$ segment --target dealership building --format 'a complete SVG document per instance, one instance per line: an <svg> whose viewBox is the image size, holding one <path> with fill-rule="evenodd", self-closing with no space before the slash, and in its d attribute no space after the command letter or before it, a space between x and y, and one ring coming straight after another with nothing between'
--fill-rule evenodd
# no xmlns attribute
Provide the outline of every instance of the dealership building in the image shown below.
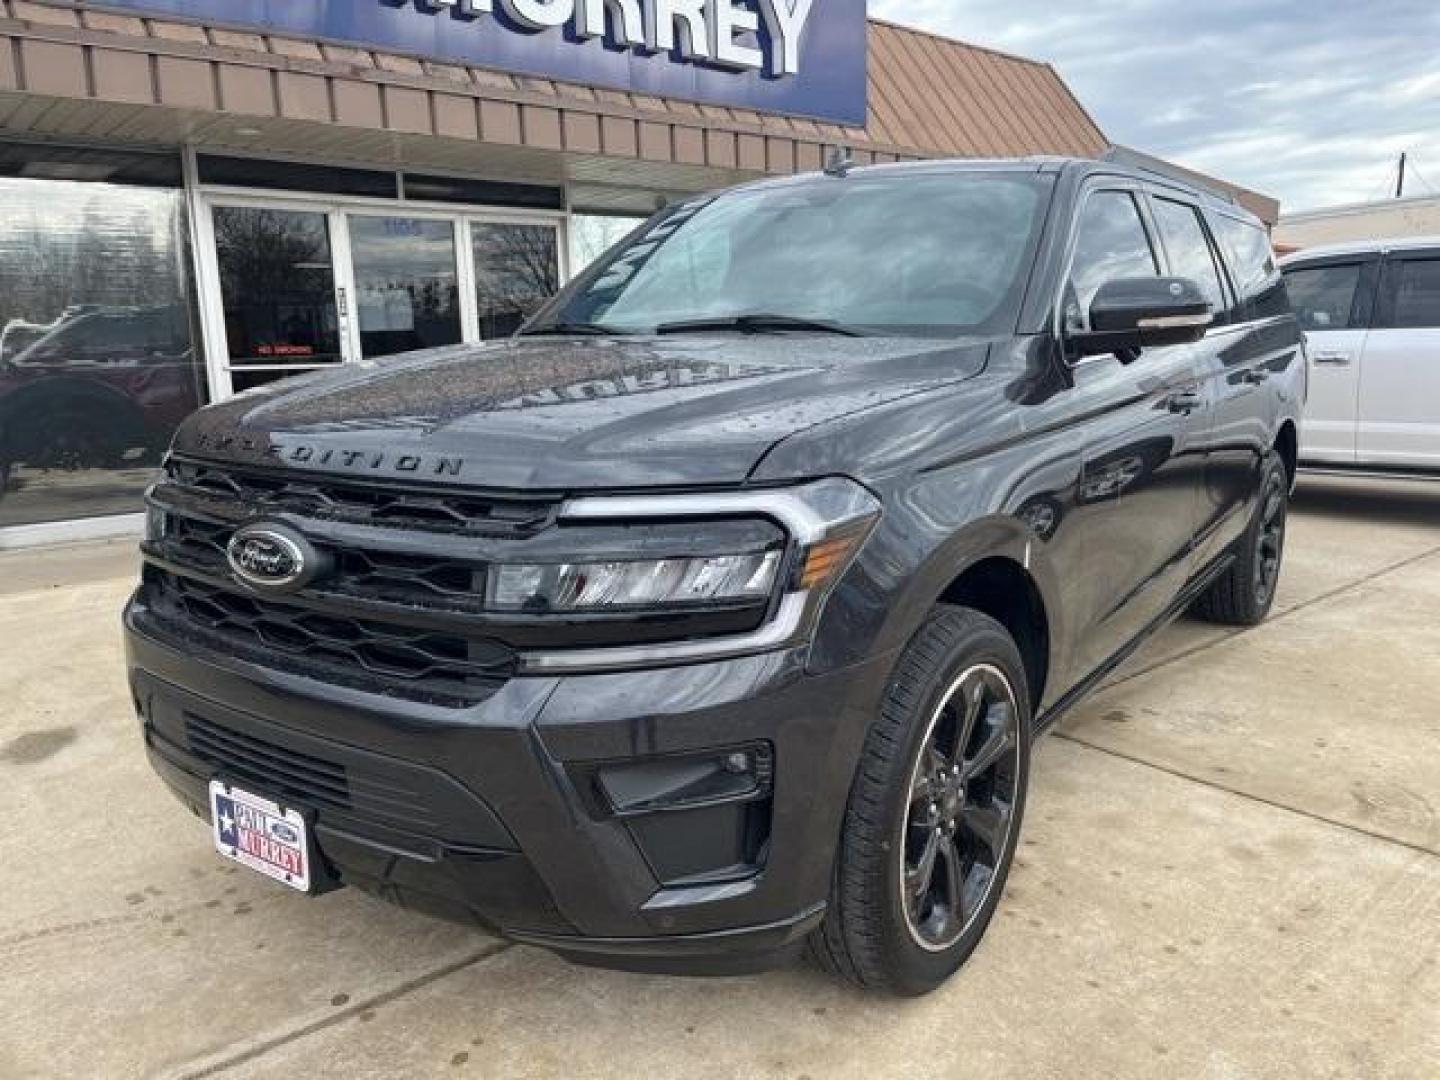
<svg viewBox="0 0 1440 1080"><path fill-rule="evenodd" d="M200 404L306 370L508 334L587 261L667 200L751 179L817 169L836 146L864 165L939 156L1104 155L1111 144L1051 66L867 18L863 0L110 0L103 3L0 0L0 549L128 530L174 427ZM1259 195L1230 190L1272 223L1279 207Z"/></svg>

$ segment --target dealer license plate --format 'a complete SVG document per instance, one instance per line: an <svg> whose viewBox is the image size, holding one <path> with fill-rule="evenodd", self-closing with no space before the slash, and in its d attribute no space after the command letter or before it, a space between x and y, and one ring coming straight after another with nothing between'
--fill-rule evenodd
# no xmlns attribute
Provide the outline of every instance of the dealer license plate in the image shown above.
<svg viewBox="0 0 1440 1080"><path fill-rule="evenodd" d="M273 802L220 781L211 781L210 798L214 838L217 849L223 856L300 891L308 892L311 886L310 859L306 821L297 811L282 808Z"/></svg>

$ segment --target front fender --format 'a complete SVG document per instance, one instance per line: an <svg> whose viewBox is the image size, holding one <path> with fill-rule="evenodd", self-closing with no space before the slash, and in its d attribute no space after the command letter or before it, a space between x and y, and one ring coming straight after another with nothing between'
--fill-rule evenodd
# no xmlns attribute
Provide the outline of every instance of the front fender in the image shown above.
<svg viewBox="0 0 1440 1080"><path fill-rule="evenodd" d="M1026 574L1036 587L1052 633L1051 672L1070 661L1053 629L1063 620L1061 592L1045 546L1031 526L1013 513L988 513L963 522L948 519L942 507L918 497L888 503L885 519L826 605L811 652L810 668L817 672L835 670L861 661L864 657L898 652L911 640L937 602L966 571L989 559L1006 559Z"/></svg>

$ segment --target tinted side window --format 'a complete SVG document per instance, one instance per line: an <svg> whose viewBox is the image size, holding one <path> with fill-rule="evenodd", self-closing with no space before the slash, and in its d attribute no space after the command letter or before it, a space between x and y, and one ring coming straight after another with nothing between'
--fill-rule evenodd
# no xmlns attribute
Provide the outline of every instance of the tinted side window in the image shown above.
<svg viewBox="0 0 1440 1080"><path fill-rule="evenodd" d="M1389 272L1389 290L1392 296L1392 315L1387 325L1396 328L1440 328L1440 259L1405 260L1392 263Z"/></svg>
<svg viewBox="0 0 1440 1080"><path fill-rule="evenodd" d="M1269 318L1288 314L1290 309L1284 279L1278 269L1268 235L1258 224L1216 214L1212 218L1216 233L1228 259L1237 289L1250 308L1249 317L1256 319Z"/></svg>
<svg viewBox="0 0 1440 1080"><path fill-rule="evenodd" d="M1091 196L1084 205L1078 225L1074 260L1065 299L1064 319L1066 328L1072 330L1088 329L1089 309L1097 291L1105 282L1119 278L1158 276L1159 267L1136 202L1131 194L1121 191L1100 191Z"/></svg>
<svg viewBox="0 0 1440 1080"><path fill-rule="evenodd" d="M1303 328L1315 331L1349 329L1356 326L1356 300L1362 273L1361 264L1349 264L1300 268L1286 272L1285 276L1292 305Z"/></svg>
<svg viewBox="0 0 1440 1080"><path fill-rule="evenodd" d="M1171 274L1191 279L1201 286L1218 319L1226 312L1226 298L1222 279L1210 244L1196 209L1184 204L1157 198L1153 203L1156 222L1169 259Z"/></svg>

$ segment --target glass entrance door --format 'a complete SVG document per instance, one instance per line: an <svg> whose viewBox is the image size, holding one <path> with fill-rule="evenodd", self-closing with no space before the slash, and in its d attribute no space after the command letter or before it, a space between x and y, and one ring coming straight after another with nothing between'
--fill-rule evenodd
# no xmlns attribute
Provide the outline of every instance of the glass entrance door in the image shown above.
<svg viewBox="0 0 1440 1080"><path fill-rule="evenodd" d="M426 348L457 344L464 340L456 240L457 223L454 219L401 216L349 215L347 221L354 277L360 354L369 359Z"/></svg>

